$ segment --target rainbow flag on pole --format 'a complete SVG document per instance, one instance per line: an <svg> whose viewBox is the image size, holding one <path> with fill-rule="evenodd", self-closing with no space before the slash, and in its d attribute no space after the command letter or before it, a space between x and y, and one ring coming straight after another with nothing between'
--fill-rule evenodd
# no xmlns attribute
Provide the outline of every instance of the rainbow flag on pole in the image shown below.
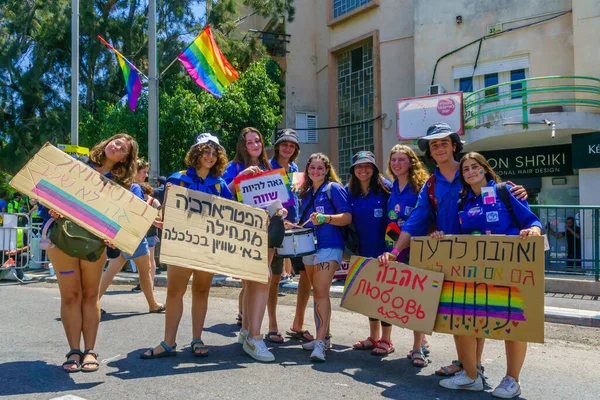
<svg viewBox="0 0 600 400"><path fill-rule="evenodd" d="M178 57L190 75L198 85L212 94L217 97L221 97L227 86L239 78L238 73L223 55L217 46L211 32L209 24L205 28L196 38Z"/></svg>
<svg viewBox="0 0 600 400"><path fill-rule="evenodd" d="M116 54L121 69L125 80L128 96L128 101L131 111L135 111L136 105L142 89L142 85L137 68L130 62L112 46L100 36L97 37L110 49Z"/></svg>

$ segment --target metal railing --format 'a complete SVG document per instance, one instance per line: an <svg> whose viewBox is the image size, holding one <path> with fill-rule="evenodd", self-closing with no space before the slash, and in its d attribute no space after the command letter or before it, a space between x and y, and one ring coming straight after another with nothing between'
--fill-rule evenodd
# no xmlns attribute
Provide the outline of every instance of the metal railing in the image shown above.
<svg viewBox="0 0 600 400"><path fill-rule="evenodd" d="M562 107L587 107L595 109L600 108L600 78L584 76L545 76L512 81L486 87L470 93L465 93L463 100L464 104L464 120L465 126L473 126L498 120L508 119L520 115L524 128L527 128L531 108L559 106L562 112Z"/></svg>
<svg viewBox="0 0 600 400"><path fill-rule="evenodd" d="M531 209L538 215L547 234L550 246L550 250L546 254L546 273L566 274L590 278L600 282L600 206L550 206L532 205Z"/></svg>

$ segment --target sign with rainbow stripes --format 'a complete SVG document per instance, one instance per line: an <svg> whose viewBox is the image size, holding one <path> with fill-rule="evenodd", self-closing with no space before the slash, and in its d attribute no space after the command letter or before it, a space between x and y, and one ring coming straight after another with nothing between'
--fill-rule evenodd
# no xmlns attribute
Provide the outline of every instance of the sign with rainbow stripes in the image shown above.
<svg viewBox="0 0 600 400"><path fill-rule="evenodd" d="M440 240L424 237L413 238L411 242L410 264L431 271L444 273L444 280L439 282L442 289L434 331L438 332L494 339L544 343L544 270L545 258L543 237L532 237L524 240L516 236L488 235L460 235L446 237Z"/></svg>
<svg viewBox="0 0 600 400"><path fill-rule="evenodd" d="M275 201L280 200L284 208L293 205L294 201L288 176L283 168L279 169L265 171L255 175L251 175L239 176L234 179L234 183L237 194L238 201L251 206L265 209Z"/></svg>
<svg viewBox="0 0 600 400"><path fill-rule="evenodd" d="M53 209L92 233L113 243L127 254L133 254L157 215L157 210L147 204L128 190L101 175L92 168L54 147L50 143L46 143L13 178L10 185L20 192L38 200L43 206Z"/></svg>
<svg viewBox="0 0 600 400"><path fill-rule="evenodd" d="M443 274L439 272L427 271L396 262L390 262L388 266L380 265L377 259L352 256L341 303L344 308L355 311L370 317L385 321L391 324L420 332L430 334L434 327L441 290L440 282L443 282Z"/></svg>

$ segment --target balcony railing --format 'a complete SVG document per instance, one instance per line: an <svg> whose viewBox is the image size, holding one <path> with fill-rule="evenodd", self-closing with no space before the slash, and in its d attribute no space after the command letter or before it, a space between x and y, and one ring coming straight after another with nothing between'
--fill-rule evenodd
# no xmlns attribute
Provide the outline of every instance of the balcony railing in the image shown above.
<svg viewBox="0 0 600 400"><path fill-rule="evenodd" d="M600 79L594 77L580 76L546 76L517 80L486 87L473 92L464 94L465 126L471 127L499 120L512 120L519 119L526 129L531 114L546 112L583 111L600 112Z"/></svg>

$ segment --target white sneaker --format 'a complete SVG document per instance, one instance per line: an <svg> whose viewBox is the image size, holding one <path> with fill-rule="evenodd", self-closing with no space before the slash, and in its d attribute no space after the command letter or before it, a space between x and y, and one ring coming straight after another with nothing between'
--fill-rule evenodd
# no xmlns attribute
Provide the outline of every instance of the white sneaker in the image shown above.
<svg viewBox="0 0 600 400"><path fill-rule="evenodd" d="M324 362L326 359L325 353L326 349L326 345L324 341L320 340L314 340L314 348L311 354L310 359L311 361Z"/></svg>
<svg viewBox="0 0 600 400"><path fill-rule="evenodd" d="M484 391L483 382L481 376L478 375L474 381L465 374L457 374L450 378L444 379L439 382L440 386L449 389L465 390L474 391Z"/></svg>
<svg viewBox="0 0 600 400"><path fill-rule="evenodd" d="M301 347L305 350L310 351L314 350L316 343L314 343L318 340L312 340L314 341L303 343ZM331 341L331 336L327 336L329 337L326 337L324 342L326 347L326 350L330 350L332 348Z"/></svg>
<svg viewBox="0 0 600 400"><path fill-rule="evenodd" d="M238 335L238 344L239 344L243 345L246 339L248 334L248 330L240 330L239 334Z"/></svg>
<svg viewBox="0 0 600 400"><path fill-rule="evenodd" d="M243 350L249 355L258 361L265 362L271 362L275 360L274 356L268 349L262 339L254 339L250 337L246 337L243 346Z"/></svg>
<svg viewBox="0 0 600 400"><path fill-rule="evenodd" d="M509 376L505 376L502 380L500 384L492 391L492 396L500 398L509 399L521 395L521 391L520 384L513 378Z"/></svg>

